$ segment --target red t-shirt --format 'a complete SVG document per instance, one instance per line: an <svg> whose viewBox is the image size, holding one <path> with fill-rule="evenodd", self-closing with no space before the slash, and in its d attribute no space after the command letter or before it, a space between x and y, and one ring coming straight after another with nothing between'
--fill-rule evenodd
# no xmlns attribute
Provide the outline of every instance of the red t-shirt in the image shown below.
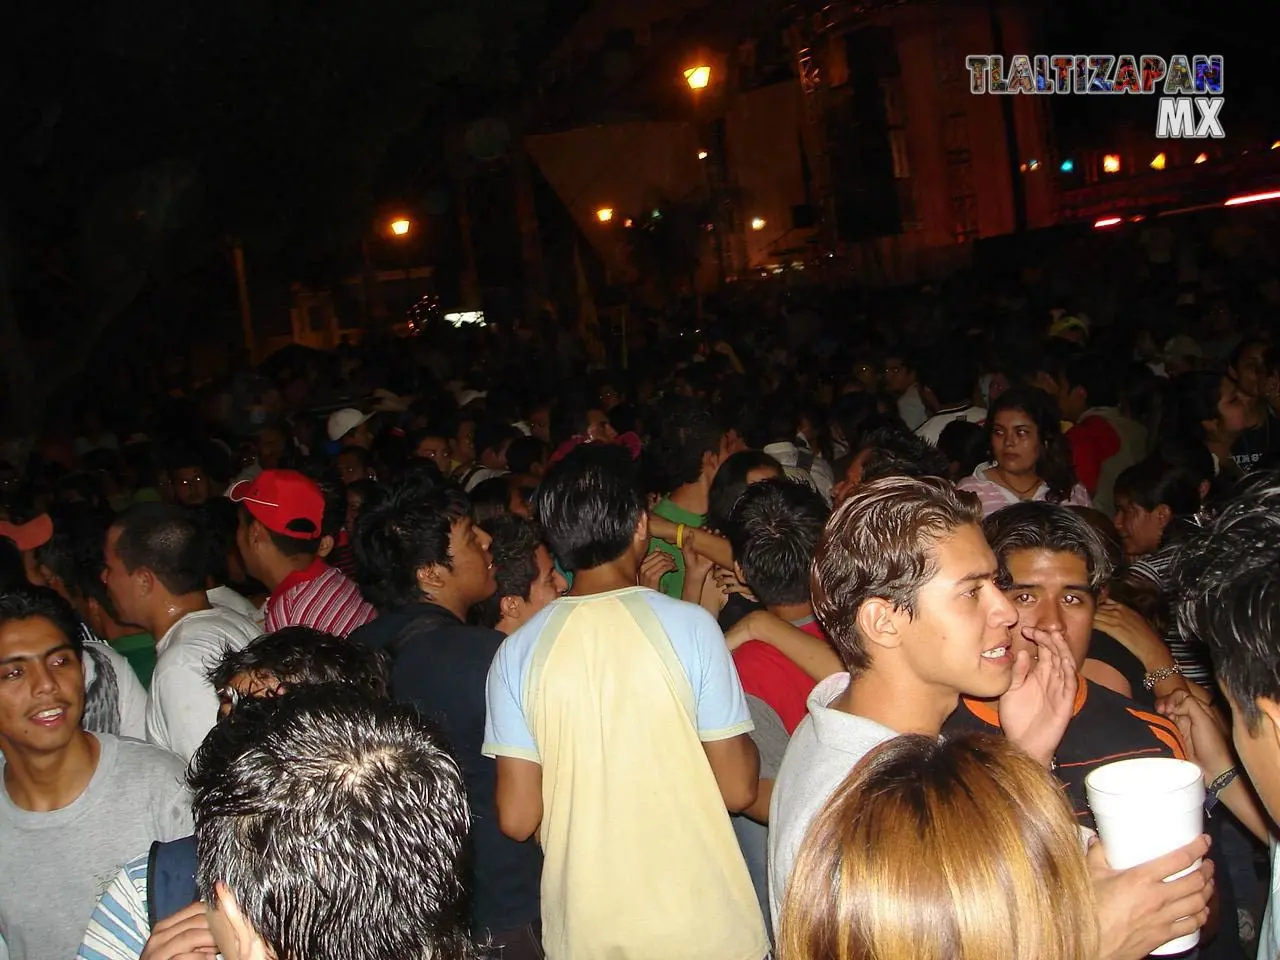
<svg viewBox="0 0 1280 960"><path fill-rule="evenodd" d="M790 735L807 714L807 699L816 682L786 656L763 641L752 640L743 644L733 652L733 659L745 692L764 701L775 711ZM825 636L815 619L799 627L807 633L825 640Z"/></svg>
<svg viewBox="0 0 1280 960"><path fill-rule="evenodd" d="M1114 427L1103 416L1087 416L1065 434L1071 449L1074 469L1078 480L1086 489L1091 497L1097 495L1101 469L1106 461L1120 451L1121 439Z"/></svg>

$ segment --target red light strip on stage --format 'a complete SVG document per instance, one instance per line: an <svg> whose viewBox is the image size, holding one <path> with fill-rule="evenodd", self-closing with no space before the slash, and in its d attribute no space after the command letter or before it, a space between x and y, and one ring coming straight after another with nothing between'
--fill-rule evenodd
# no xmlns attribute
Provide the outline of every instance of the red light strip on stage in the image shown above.
<svg viewBox="0 0 1280 960"><path fill-rule="evenodd" d="M1248 194L1230 198L1224 202L1224 206L1235 206L1280 199L1280 191L1271 191L1253 194Z"/></svg>

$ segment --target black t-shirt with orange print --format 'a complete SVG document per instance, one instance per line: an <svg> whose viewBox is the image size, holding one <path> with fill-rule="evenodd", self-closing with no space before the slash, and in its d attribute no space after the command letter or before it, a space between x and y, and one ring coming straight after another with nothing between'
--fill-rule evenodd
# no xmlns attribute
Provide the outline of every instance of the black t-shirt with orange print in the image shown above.
<svg viewBox="0 0 1280 960"><path fill-rule="evenodd" d="M1081 824L1094 829L1093 817L1086 800L1085 778L1093 770L1110 762L1139 757L1169 757L1186 760L1186 752L1176 727L1171 721L1108 689L1080 678L1074 711L1056 755L1056 776L1065 788ZM999 732L1000 728L996 702L962 698L958 707L944 725L943 733L963 731Z"/></svg>

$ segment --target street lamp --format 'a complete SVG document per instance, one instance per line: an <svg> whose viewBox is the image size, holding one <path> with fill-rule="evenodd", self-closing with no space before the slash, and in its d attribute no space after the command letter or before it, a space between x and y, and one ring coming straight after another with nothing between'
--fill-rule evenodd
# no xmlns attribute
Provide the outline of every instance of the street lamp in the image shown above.
<svg viewBox="0 0 1280 960"><path fill-rule="evenodd" d="M709 85L711 73L711 67L706 65L698 65L685 70L683 75L691 89L696 91L704 89Z"/></svg>
<svg viewBox="0 0 1280 960"><path fill-rule="evenodd" d="M389 225L390 230L393 235L402 237L408 235L412 229L412 224L410 220L403 218L398 218L391 221Z"/></svg>
<svg viewBox="0 0 1280 960"><path fill-rule="evenodd" d="M1119 172L1121 165L1121 157L1117 154L1105 154L1102 160L1102 168L1105 173L1111 174Z"/></svg>
<svg viewBox="0 0 1280 960"><path fill-rule="evenodd" d="M765 219L761 217L754 217L751 221L750 227L754 231L760 231L764 229L767 224Z"/></svg>
<svg viewBox="0 0 1280 960"><path fill-rule="evenodd" d="M596 211L596 216L599 222L604 223L610 222L613 218L614 212L612 208L606 207L602 207Z"/></svg>
<svg viewBox="0 0 1280 960"><path fill-rule="evenodd" d="M708 157L708 151L704 150L699 150L696 157L700 160L706 160Z"/></svg>

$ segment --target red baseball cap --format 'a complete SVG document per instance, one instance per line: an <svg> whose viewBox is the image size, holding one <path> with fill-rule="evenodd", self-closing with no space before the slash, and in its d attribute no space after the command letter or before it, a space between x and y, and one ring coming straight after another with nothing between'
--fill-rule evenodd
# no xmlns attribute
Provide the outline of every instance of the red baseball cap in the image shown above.
<svg viewBox="0 0 1280 960"><path fill-rule="evenodd" d="M264 471L255 478L238 482L226 494L234 502L243 503L250 514L272 532L297 539L310 540L320 539L325 504L324 495L316 482L298 471L273 469Z"/></svg>
<svg viewBox="0 0 1280 960"><path fill-rule="evenodd" d="M0 537L5 537L13 541L20 551L27 552L41 547L51 539L53 532L53 525L49 514L40 514L26 523L16 524L6 521L0 521Z"/></svg>

